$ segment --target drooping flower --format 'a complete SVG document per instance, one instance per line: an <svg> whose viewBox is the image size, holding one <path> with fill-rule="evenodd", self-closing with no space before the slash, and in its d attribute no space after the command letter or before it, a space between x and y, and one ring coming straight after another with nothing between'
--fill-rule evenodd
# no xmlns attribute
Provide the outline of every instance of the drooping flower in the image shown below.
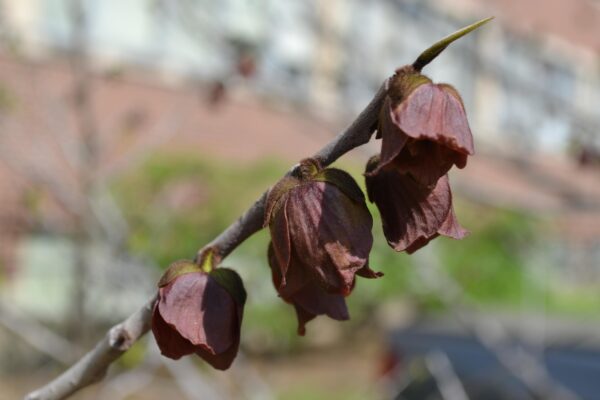
<svg viewBox="0 0 600 400"><path fill-rule="evenodd" d="M458 93L452 86L445 84L435 84L427 77L421 74L422 68L440 54L451 43L490 20L486 19L460 30L435 44L421 54L413 64L398 69L388 83L388 94L380 111L378 134L382 139L381 155L378 169L392 165L401 172L410 174L423 185L433 185L455 165L460 169L466 166L468 156L474 153L473 139L468 123L462 99Z"/></svg>
<svg viewBox="0 0 600 400"><path fill-rule="evenodd" d="M424 185L433 185L455 165L459 168L465 168L468 156L474 153L473 141L462 102L457 92L450 85L427 83L421 84L400 101L395 99L396 80L414 79L401 71L392 78L389 95L385 101L380 116L379 131L382 137L382 145L380 167L392 164L398 171L410 174Z"/></svg>
<svg viewBox="0 0 600 400"><path fill-rule="evenodd" d="M384 233L390 246L396 250L411 253L424 246L437 236L442 235L460 239L468 233L458 223L452 205L452 197L447 174L453 165L463 169L466 165L468 156L474 153L473 140L461 97L452 86L445 84L435 84L427 77L421 74L421 70L447 47L452 42L492 19L488 18L464 28L438 42L422 53L413 64L398 69L388 83L387 95L380 111L377 134L382 140L380 156L369 160L365 176L369 199L376 204L381 214Z"/></svg>
<svg viewBox="0 0 600 400"><path fill-rule="evenodd" d="M282 286L282 280L281 269L274 251L272 243L270 243L268 250L268 259L272 274L273 283L278 293L282 299L294 306L297 315L298 323L298 334L303 336L305 333L305 324L319 315L326 315L333 319L341 321L349 319L349 315L344 297L339 294L332 294L325 291L304 269L301 265L296 265L292 266L288 269L287 284ZM292 257L290 262L294 263L297 257Z"/></svg>
<svg viewBox="0 0 600 400"><path fill-rule="evenodd" d="M316 160L308 159L302 161L297 176L287 176L277 183L268 194L265 216L265 225L269 225L273 247L273 251L281 276L281 288L297 285L295 269L299 269L329 293L347 296L353 288L356 274L367 277L379 276L368 267L368 258L372 245L372 218L366 206L363 193L350 175L343 171L331 168L322 169Z"/></svg>
<svg viewBox="0 0 600 400"><path fill-rule="evenodd" d="M195 353L216 369L224 370L229 368L237 354L240 338L240 331L246 294L242 281L238 274L232 270L225 268L213 269L209 272L191 261L184 260L172 264L159 283L159 295L153 311L152 331L162 354L167 357L177 359L189 354Z"/></svg>
<svg viewBox="0 0 600 400"><path fill-rule="evenodd" d="M410 254L421 248L440 235L461 239L469 233L460 226L455 216L452 204L452 195L447 175L442 176L435 185L425 186L410 174L400 172L392 166L381 169L375 174L370 173L378 167L378 156L369 159L365 175L368 196L370 201L375 203L381 215L384 234L390 246L397 251L405 251Z"/></svg>

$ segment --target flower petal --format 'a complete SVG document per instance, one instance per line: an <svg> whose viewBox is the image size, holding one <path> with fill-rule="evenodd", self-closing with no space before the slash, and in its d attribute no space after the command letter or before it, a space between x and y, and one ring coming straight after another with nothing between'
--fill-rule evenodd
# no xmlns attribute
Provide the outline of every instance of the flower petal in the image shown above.
<svg viewBox="0 0 600 400"><path fill-rule="evenodd" d="M388 96L383 105L380 114L378 131L380 132L382 139L380 160L379 165L375 172L392 162L400 153L406 144L409 138L395 123L393 119L393 110L391 104L391 100Z"/></svg>
<svg viewBox="0 0 600 400"><path fill-rule="evenodd" d="M447 84L423 84L415 90L393 110L392 117L394 124L408 136L418 140L429 140L447 147L455 151L470 155L474 154L473 140L462 102L455 89Z"/></svg>
<svg viewBox="0 0 600 400"><path fill-rule="evenodd" d="M405 249L407 254L411 254L428 244L432 240L441 235L453 238L454 239L462 239L470 233L460 225L456 217L451 200L450 209L446 218L438 230L437 233L427 238L422 238L413 243Z"/></svg>
<svg viewBox="0 0 600 400"><path fill-rule="evenodd" d="M196 346L201 346L215 355L224 352L233 344L234 340L231 334L237 322L234 318L236 314L236 303L229 293L205 273L199 272L197 273L189 273L180 276L168 285L159 289L160 296L158 304L158 309L165 322L173 327L186 339Z"/></svg>
<svg viewBox="0 0 600 400"><path fill-rule="evenodd" d="M272 281L279 295L285 299L290 298L304 286L307 284L310 278L303 268L294 265L289 267L287 273L287 278L285 283L282 282L281 268L273 247L272 243L270 243L268 249L268 260L272 273Z"/></svg>
<svg viewBox="0 0 600 400"><path fill-rule="evenodd" d="M154 307L152 319L152 331L162 355L176 360L195 351L195 346L189 341L181 336L174 327L166 323L158 310L158 301Z"/></svg>
<svg viewBox="0 0 600 400"><path fill-rule="evenodd" d="M298 322L297 334L301 336L304 336L306 332L306 324L317 316L314 314L310 313L298 305L294 304L297 316Z"/></svg>
<svg viewBox="0 0 600 400"><path fill-rule="evenodd" d="M466 166L468 155L473 155L473 140L461 99L457 91L451 85L426 83L421 84L395 105L388 99L380 117L380 128L383 132L381 160L375 173L392 163L401 173L410 173L418 181L424 185L432 185L454 165L461 169Z"/></svg>
<svg viewBox="0 0 600 400"><path fill-rule="evenodd" d="M382 219L384 233L391 247L398 251L409 250L412 246L427 241L437 233L449 213L451 202L450 189L447 176L440 178L434 188L422 185L409 175L400 173L392 168L386 168L373 175L366 175L366 182L371 199L378 206Z"/></svg>
<svg viewBox="0 0 600 400"><path fill-rule="evenodd" d="M450 210L446 219L438 231L439 234L456 239L462 239L469 235L469 231L463 228L459 223L456 217L453 206L451 206Z"/></svg>
<svg viewBox="0 0 600 400"><path fill-rule="evenodd" d="M314 282L311 282L306 285L298 292L293 297L293 303L302 308L309 313L316 315L326 315L335 320L349 320L349 315L343 295L326 293L319 285Z"/></svg>
<svg viewBox="0 0 600 400"><path fill-rule="evenodd" d="M467 161L467 155L453 150L430 140L421 140L409 139L401 152L393 161L393 166L398 172L411 175L420 183L425 186L433 185L455 165L461 168L465 166Z"/></svg>
<svg viewBox="0 0 600 400"><path fill-rule="evenodd" d="M269 226L274 254L277 259L281 275L281 284L284 285L286 284L288 268L290 264L290 260L292 251L290 234L289 229L289 225L287 205L289 198L286 197L283 204L273 216Z"/></svg>
<svg viewBox="0 0 600 400"><path fill-rule="evenodd" d="M243 307L245 304L247 298L247 294L241 278L237 272L231 269L223 267L212 269L209 274L210 278L216 281L220 286L226 290L237 303L239 305Z"/></svg>
<svg viewBox="0 0 600 400"><path fill-rule="evenodd" d="M326 290L346 295L350 292L356 271L364 266L367 262L373 239L371 234L372 218L364 202L358 203L349 198L335 186L324 182L310 182L293 190L290 194L287 206L290 236L294 244L294 251L302 258L301 262L308 267L309 271Z"/></svg>
<svg viewBox="0 0 600 400"><path fill-rule="evenodd" d="M243 304L237 304L235 319L236 319L237 323L233 325L232 330L230 334L233 340L232 345L225 351L218 354L214 354L202 347L196 348L196 354L216 369L221 370L225 370L230 367L238 353L240 341L240 331L243 315Z"/></svg>
<svg viewBox="0 0 600 400"><path fill-rule="evenodd" d="M291 176L285 176L270 189L265 204L265 212L263 226L264 228L271 223L271 220L278 209L282 207L289 191L300 184L300 180L298 178Z"/></svg>
<svg viewBox="0 0 600 400"><path fill-rule="evenodd" d="M284 301L294 305L297 314L298 322L298 335L304 335L305 331L305 324L314 318L318 315L327 315L333 319L340 320L345 320L349 319L349 315L343 295L327 293L317 282L311 280L304 271L307 267L298 263L299 257L292 257L293 262L289 269L288 283L285 287L280 285L281 279L279 272L280 269L275 258L272 250L272 246L269 246L269 264L271 268L274 285L277 291ZM292 279L292 276L297 276L299 279Z"/></svg>
<svg viewBox="0 0 600 400"><path fill-rule="evenodd" d="M188 273L194 272L198 272L202 270L199 265L190 260L179 260L170 264L170 265L162 276L157 285L159 288L165 286L173 280L182 275Z"/></svg>
<svg viewBox="0 0 600 400"><path fill-rule="evenodd" d="M371 279L378 278L383 276L385 275L381 272L376 272L371 269L367 263L365 266L357 271L357 275L358 275L365 278Z"/></svg>
<svg viewBox="0 0 600 400"><path fill-rule="evenodd" d="M216 355L202 348L197 349L196 354L209 364L216 369L221 370L226 370L230 367L234 360L238 352L239 348L239 340L224 352Z"/></svg>
<svg viewBox="0 0 600 400"><path fill-rule="evenodd" d="M323 181L334 185L347 196L358 203L365 203L365 196L357 183L350 174L342 170L334 168L326 168L316 175L314 179L317 181Z"/></svg>

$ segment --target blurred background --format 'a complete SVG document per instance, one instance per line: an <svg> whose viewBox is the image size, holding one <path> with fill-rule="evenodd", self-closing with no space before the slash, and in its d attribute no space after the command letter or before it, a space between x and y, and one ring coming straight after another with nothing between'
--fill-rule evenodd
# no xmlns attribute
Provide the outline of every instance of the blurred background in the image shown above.
<svg viewBox="0 0 600 400"><path fill-rule="evenodd" d="M308 325L306 338L296 337L295 311L276 296L266 261L267 233L259 232L234 252L224 263L242 274L249 294L243 325L242 350L230 372L216 373L190 357L175 363L159 356L152 337L146 337L112 367L106 380L74 396L78 399L379 399L466 399L595 398L600 391L600 159L600 2L593 0L379 0L278 1L274 0L1 0L0 5L0 399L15 399L54 377L103 336L106 329L140 307L153 292L162 270L172 261L188 257L224 229L295 162L315 152L351 122L372 97L383 80L438 39L481 18L494 14L496 20L452 45L424 72L435 81L453 84L462 94L478 151L466 169L450 172L458 218L472 234L462 241L439 238L413 256L395 253L385 243L377 210L373 207L375 241L370 266L386 275L379 280L360 280L348 301L352 320L342 323L319 317ZM351 172L363 187L362 171L367 158L380 149L376 140L335 163Z"/></svg>

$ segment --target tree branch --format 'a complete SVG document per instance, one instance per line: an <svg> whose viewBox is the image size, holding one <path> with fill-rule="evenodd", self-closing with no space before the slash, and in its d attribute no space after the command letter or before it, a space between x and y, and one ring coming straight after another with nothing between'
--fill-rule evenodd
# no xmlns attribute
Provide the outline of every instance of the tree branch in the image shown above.
<svg viewBox="0 0 600 400"><path fill-rule="evenodd" d="M156 300L156 294L145 305L122 322L112 327L95 347L70 368L58 377L43 387L26 395L25 400L37 400L64 399L82 388L101 380L105 375L109 366L125 352L142 336L149 330L153 307Z"/></svg>
<svg viewBox="0 0 600 400"><path fill-rule="evenodd" d="M124 321L110 329L96 347L85 355L75 364L58 377L43 387L27 395L25 400L53 400L64 399L79 390L102 379L111 363L117 359L125 352L142 336L149 330L153 306L156 299L156 293L151 300ZM319 160L322 166L328 166L344 154L357 147L369 141L376 126L380 109L387 91L385 82L371 101L350 126L313 156ZM237 220L206 246L215 249L219 258L223 259L250 236L262 229L267 191Z"/></svg>
<svg viewBox="0 0 600 400"><path fill-rule="evenodd" d="M80 354L79 348L47 328L33 318L28 318L19 310L15 310L13 304L9 307L0 302L0 325L10 331L35 349L51 357L62 364L68 366L76 359L74 354Z"/></svg>

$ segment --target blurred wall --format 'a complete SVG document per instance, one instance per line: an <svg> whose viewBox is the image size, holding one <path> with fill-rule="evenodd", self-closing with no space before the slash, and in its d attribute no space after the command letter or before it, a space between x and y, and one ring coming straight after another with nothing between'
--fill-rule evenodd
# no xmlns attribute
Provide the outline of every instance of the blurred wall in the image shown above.
<svg viewBox="0 0 600 400"><path fill-rule="evenodd" d="M325 115L333 112L353 115L362 107L389 71L414 59L419 52L435 41L459 27L485 16L497 15L494 22L457 43L425 71L436 81L452 82L463 95L480 146L522 155L539 151L557 154L584 146L600 146L596 132L600 123L600 115L593 109L600 101L600 78L597 53L600 30L600 9L587 0L524 1L494 0L478 2L468 0L450 1L351 0L282 2L274 0L237 1L167 0L88 1L91 47L97 60L106 63L135 63L175 75L191 74L202 79L220 79L231 74L232 62L241 49L253 52L260 60L255 89L306 104ZM24 47L39 54L68 45L69 30L64 0L28 0L3 3L3 16L21 33Z"/></svg>

